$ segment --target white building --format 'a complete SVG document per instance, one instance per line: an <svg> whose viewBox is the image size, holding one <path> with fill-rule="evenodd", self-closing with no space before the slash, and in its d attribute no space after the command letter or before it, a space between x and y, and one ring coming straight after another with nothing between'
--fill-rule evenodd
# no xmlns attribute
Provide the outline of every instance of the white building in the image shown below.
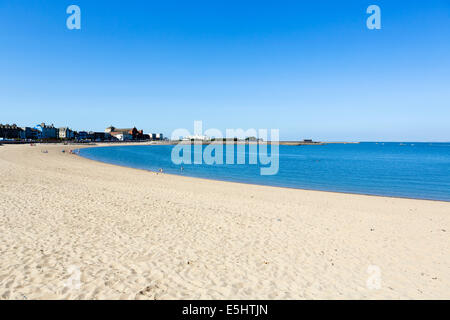
<svg viewBox="0 0 450 320"><path fill-rule="evenodd" d="M203 135L189 135L191 136L186 136L181 140L186 141L190 141L194 140L199 141L209 141L210 139L210 137Z"/></svg>
<svg viewBox="0 0 450 320"><path fill-rule="evenodd" d="M73 139L75 136L74 132L67 127L61 127L58 132L60 140L61 139Z"/></svg>
<svg viewBox="0 0 450 320"><path fill-rule="evenodd" d="M128 141L133 140L133 136L131 134L123 133L115 133L117 134L112 133L111 136L112 136L119 140L120 141Z"/></svg>

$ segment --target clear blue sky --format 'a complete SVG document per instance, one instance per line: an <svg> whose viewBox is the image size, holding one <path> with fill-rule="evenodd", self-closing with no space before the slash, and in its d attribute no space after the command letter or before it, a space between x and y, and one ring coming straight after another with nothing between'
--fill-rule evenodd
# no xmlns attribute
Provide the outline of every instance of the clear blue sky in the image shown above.
<svg viewBox="0 0 450 320"><path fill-rule="evenodd" d="M319 140L450 141L450 0L436 1L260 1L110 1L74 0L68 1L0 0L0 122L30 126L43 121L80 130L86 129L101 130L111 124L120 127L136 126L148 132L162 132L168 136L176 127L192 130L193 120L203 120L205 128L278 128L283 140L310 138ZM82 30L67 30L66 25L66 8L73 3L81 7ZM366 29L366 8L372 4L380 5L382 15L382 30Z"/></svg>

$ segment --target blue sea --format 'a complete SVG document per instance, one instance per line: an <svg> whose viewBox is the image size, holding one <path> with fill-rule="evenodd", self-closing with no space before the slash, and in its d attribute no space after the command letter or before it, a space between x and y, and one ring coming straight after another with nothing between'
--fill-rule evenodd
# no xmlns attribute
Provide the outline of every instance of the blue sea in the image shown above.
<svg viewBox="0 0 450 320"><path fill-rule="evenodd" d="M173 145L131 146L118 146L81 149L80 156L113 164L148 170L157 171L161 168L167 173L212 179L293 188L362 194L437 200L450 201L450 143L380 143L368 143L355 144L338 144L299 146L279 146L279 172L275 175L260 175L260 168L268 165L256 164L249 164L249 146L245 146L245 164L216 164L212 165L202 164L174 164L171 159ZM234 158L244 155L235 145Z"/></svg>

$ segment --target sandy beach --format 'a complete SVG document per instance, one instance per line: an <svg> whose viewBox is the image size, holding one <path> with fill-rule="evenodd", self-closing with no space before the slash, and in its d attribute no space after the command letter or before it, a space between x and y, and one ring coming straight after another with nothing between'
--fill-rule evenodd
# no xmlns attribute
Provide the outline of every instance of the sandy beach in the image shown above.
<svg viewBox="0 0 450 320"><path fill-rule="evenodd" d="M381 299L450 299L450 202L429 201L299 190L214 181L155 173L96 162L60 151L74 147L59 145L7 145L0 148L0 299Z"/></svg>

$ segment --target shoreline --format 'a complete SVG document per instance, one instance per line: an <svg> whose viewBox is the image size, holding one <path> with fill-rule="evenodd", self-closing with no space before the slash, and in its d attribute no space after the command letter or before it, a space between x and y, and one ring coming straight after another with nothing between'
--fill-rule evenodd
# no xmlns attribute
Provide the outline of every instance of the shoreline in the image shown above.
<svg viewBox="0 0 450 320"><path fill-rule="evenodd" d="M449 250L450 202L404 199L263 186L155 173L144 170L118 166L63 153L71 146L37 146L17 145L0 147L0 169L3 177L0 183L0 299L107 299L446 299L450 297ZM73 274L68 270L72 265L80 270L80 289L64 286ZM381 269L381 287L375 289L370 287L371 265Z"/></svg>
<svg viewBox="0 0 450 320"><path fill-rule="evenodd" d="M428 201L450 203L450 201L433 199L427 198L418 198L403 196L395 196L363 193L341 192L337 191L325 190L302 188L291 187L270 185L266 184L260 184L234 181L217 179L183 175L174 173L170 173L166 172L161 173L148 169L144 169L132 167L124 165L115 164L103 161L91 159L83 156L79 154L74 154L77 156L84 159L105 164L126 168L145 171L153 173L170 175L174 176L181 177L206 180L207 181L216 181L246 185L252 185L256 186L276 188L308 191L338 194L374 197L380 197L411 200ZM81 149L103 147L128 146L138 146L143 144L135 144L131 143L126 145L93 145L87 146ZM165 145L163 144L145 144L152 146Z"/></svg>

